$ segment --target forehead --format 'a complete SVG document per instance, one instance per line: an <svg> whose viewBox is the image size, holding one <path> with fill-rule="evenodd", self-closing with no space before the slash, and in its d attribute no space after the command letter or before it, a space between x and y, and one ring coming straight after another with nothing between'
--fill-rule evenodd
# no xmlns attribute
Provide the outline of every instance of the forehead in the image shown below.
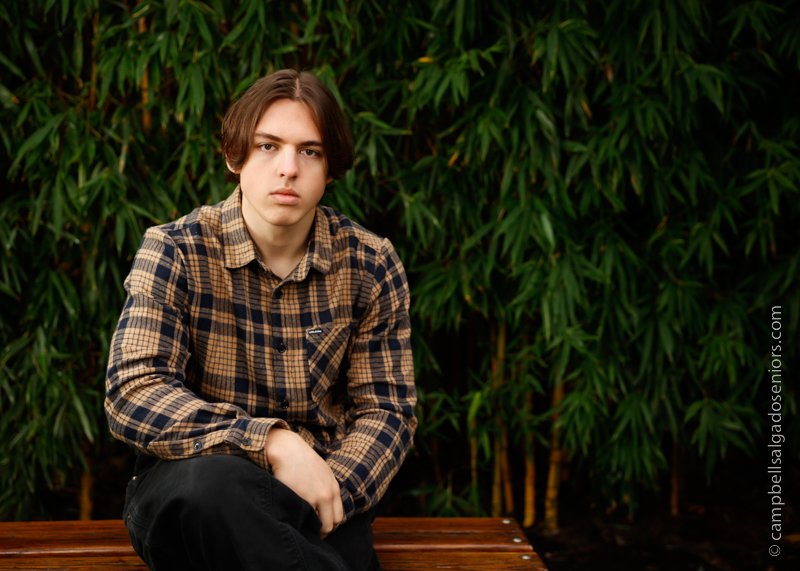
<svg viewBox="0 0 800 571"><path fill-rule="evenodd" d="M288 142L307 141L315 141L322 142L322 137L313 113L306 103L288 99L279 99L274 102L264 111L256 125L254 132L254 137L269 135L280 138Z"/></svg>

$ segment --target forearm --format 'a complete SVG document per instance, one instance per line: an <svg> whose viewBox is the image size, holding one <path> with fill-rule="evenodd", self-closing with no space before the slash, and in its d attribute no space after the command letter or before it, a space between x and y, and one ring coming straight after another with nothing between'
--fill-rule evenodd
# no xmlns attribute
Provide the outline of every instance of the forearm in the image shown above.
<svg viewBox="0 0 800 571"><path fill-rule="evenodd" d="M347 390L352 407L348 414L348 424L345 437L330 450L327 461L341 486L346 517L365 511L377 504L411 448L417 421L414 412L416 401L410 327L408 285L402 264L388 241L384 241L382 256L377 264L370 305L361 320L350 345Z"/></svg>
<svg viewBox="0 0 800 571"><path fill-rule="evenodd" d="M329 453L326 460L342 489L342 498L346 519L374 507L380 500L399 469L412 445L413 437L417 424L416 418L383 411L360 416L351 426L346 437Z"/></svg>
<svg viewBox="0 0 800 571"><path fill-rule="evenodd" d="M240 407L226 403L209 403L188 388L186 372L190 356L188 328L185 323L185 288L188 282L176 261L171 262L172 271L166 284L156 280L151 273L140 269L142 258L153 254L142 250L126 283L128 296L111 343L106 380L105 409L112 434L146 453L166 459L188 458L196 455L217 453L246 455L261 466L266 467L262 452L269 429L276 424L285 425L284 421L265 418L252 418ZM159 263L166 266L165 256L158 256Z"/></svg>
<svg viewBox="0 0 800 571"><path fill-rule="evenodd" d="M285 426L285 422L276 419L250 418L241 408L225 403L208 403L169 377L153 375L124 380L116 376L109 376L109 391L104 405L111 432L117 438L134 446L141 451L165 459L180 459L205 454L231 454L246 455L259 465L266 468L262 450L270 429L276 425Z"/></svg>

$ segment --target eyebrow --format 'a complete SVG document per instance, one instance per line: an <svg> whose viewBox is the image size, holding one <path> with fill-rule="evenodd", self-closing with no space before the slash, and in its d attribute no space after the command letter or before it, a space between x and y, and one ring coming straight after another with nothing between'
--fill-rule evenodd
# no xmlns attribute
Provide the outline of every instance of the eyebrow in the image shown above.
<svg viewBox="0 0 800 571"><path fill-rule="evenodd" d="M264 132L256 131L254 134L254 139L261 138L274 141L280 143L285 143L286 141L279 136ZM324 147L320 141L311 140L301 142L298 146L305 147Z"/></svg>

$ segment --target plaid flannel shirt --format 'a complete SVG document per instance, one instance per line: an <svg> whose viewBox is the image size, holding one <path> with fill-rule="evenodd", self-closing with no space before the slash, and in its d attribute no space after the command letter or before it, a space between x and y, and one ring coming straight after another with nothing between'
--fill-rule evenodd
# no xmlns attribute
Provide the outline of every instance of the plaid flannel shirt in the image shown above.
<svg viewBox="0 0 800 571"><path fill-rule="evenodd" d="M280 281L260 260L241 215L241 193L238 188L225 202L197 209L177 221L148 229L126 280L127 299L111 344L106 382L105 408L112 434L145 453L165 459L182 459L204 454L242 454L269 470L263 451L268 431L275 426L296 431L325 459L340 485L346 518L370 508L380 499L410 448L417 421L413 413L416 400L410 342L409 295L405 272L390 242L371 233L328 207L318 207L307 252L291 274Z"/></svg>

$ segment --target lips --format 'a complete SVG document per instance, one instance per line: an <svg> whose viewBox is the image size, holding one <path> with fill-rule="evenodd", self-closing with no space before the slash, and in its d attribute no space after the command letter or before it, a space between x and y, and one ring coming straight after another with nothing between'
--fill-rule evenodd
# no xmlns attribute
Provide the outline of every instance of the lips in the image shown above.
<svg viewBox="0 0 800 571"><path fill-rule="evenodd" d="M280 188L270 193L270 197L277 203L283 205L294 205L300 203L300 197L292 188Z"/></svg>

